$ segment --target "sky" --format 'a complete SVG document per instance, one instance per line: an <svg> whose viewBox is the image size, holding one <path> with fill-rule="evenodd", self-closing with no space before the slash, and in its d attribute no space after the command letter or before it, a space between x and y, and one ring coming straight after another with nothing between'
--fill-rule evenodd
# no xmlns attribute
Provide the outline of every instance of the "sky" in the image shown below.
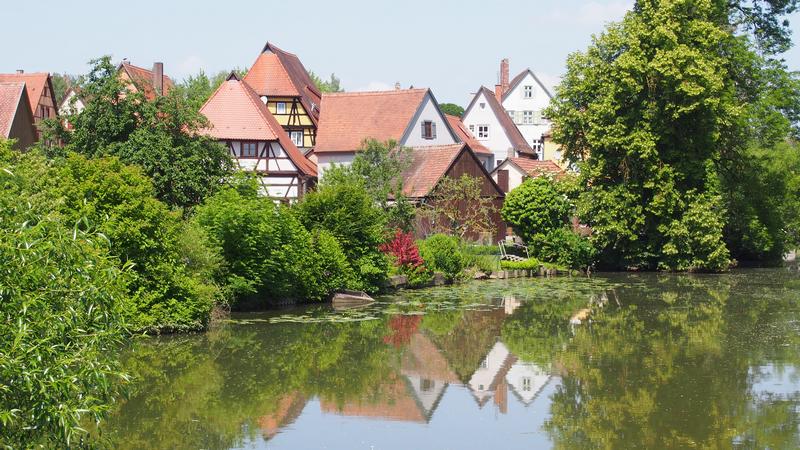
<svg viewBox="0 0 800 450"><path fill-rule="evenodd" d="M633 0L497 0L493 1L453 0L327 0L260 0L227 1L141 0L134 2L87 0L61 1L47 0L9 3L3 7L4 18L0 33L0 74L23 68L26 72L44 71L77 74L87 73L89 60L107 54L116 62L127 57L133 64L149 68L155 60L164 62L164 72L177 81L202 69L209 73L250 66L267 41L298 55L307 69L325 77L335 72L346 91L389 89L398 81L404 87L431 87L439 103L450 102L465 106L481 84L491 88L497 81L500 59L509 57L512 77L529 66L548 87L557 84L569 53L587 48L593 34L601 32L607 22L621 19ZM800 49L794 48L783 55L791 70L800 70ZM800 37L800 13L790 16L796 42Z"/></svg>

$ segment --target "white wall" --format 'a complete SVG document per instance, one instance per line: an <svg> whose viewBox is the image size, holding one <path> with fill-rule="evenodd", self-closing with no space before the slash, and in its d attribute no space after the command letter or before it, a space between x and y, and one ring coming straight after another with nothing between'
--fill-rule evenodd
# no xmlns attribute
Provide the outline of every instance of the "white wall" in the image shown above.
<svg viewBox="0 0 800 450"><path fill-rule="evenodd" d="M508 170L509 176L509 187L508 185L509 192L519 186L523 182L523 178L525 175L517 166L507 161L505 161L491 174L493 179L497 184L498 180L497 170Z"/></svg>
<svg viewBox="0 0 800 450"><path fill-rule="evenodd" d="M530 124L522 124L522 111L534 111L534 118L541 117L541 112L549 105L550 97L542 87L535 79L529 71L522 81L508 94L503 102L503 107L510 112L515 112L515 123L526 140L530 144L541 139L543 133L550 129L550 122L542 118L538 120L538 123ZM524 98L525 86L532 86L533 93L531 98ZM517 110L521 113L516 114Z"/></svg>
<svg viewBox="0 0 800 450"><path fill-rule="evenodd" d="M506 381L513 387L515 391L526 405L531 403L534 399L536 395L550 379L549 368L537 366L536 364L519 361L512 366L506 375Z"/></svg>
<svg viewBox="0 0 800 450"><path fill-rule="evenodd" d="M492 109L487 102L484 93L481 92L470 110L466 112L462 120L467 127L479 141L493 152L495 163L505 160L509 155L509 150L513 147L504 130L500 124ZM480 138L478 135L478 125L489 124L489 138Z"/></svg>
<svg viewBox="0 0 800 450"><path fill-rule="evenodd" d="M355 152L343 153L326 153L316 153L317 163L318 179L322 181L325 171L329 169L332 165L349 166L352 162L355 156Z"/></svg>
<svg viewBox="0 0 800 450"><path fill-rule="evenodd" d="M260 172L265 174L259 177L260 183L260 194L271 197L295 199L299 197L299 172L278 141L257 141L257 157L241 157L241 142L235 141L230 144L239 170ZM286 172L286 175L269 175L275 172Z"/></svg>
<svg viewBox="0 0 800 450"><path fill-rule="evenodd" d="M491 384L495 377L502 368L503 364L510 353L506 346L501 342L497 342L492 348L486 356L480 367L473 374L468 383L475 396L480 400L490 396L494 392L489 390Z"/></svg>
<svg viewBox="0 0 800 450"><path fill-rule="evenodd" d="M415 119L412 126L406 131L407 135L402 137L399 143L403 146L416 147L453 144L457 142L448 130L447 122L438 109L432 99L429 93L424 98L420 113ZM433 121L436 125L436 137L433 139L422 139L422 121Z"/></svg>

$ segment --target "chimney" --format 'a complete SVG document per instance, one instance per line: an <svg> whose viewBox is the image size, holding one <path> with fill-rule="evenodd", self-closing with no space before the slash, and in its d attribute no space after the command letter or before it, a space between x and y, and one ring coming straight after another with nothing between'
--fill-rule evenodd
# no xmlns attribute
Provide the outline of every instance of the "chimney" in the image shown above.
<svg viewBox="0 0 800 450"><path fill-rule="evenodd" d="M22 69L17 69L16 72L18 74L24 74L24 70Z"/></svg>
<svg viewBox="0 0 800 450"><path fill-rule="evenodd" d="M396 82L394 86L395 90L399 90L401 89L401 85L400 82Z"/></svg>
<svg viewBox="0 0 800 450"><path fill-rule="evenodd" d="M500 69L500 84L502 88L502 93L505 94L509 87L509 59L505 58L501 60Z"/></svg>
<svg viewBox="0 0 800 450"><path fill-rule="evenodd" d="M153 77L153 85L155 90L158 95L162 95L164 94L163 90L164 86L163 81L163 62L155 62L153 65L153 71L152 69Z"/></svg>
<svg viewBox="0 0 800 450"><path fill-rule="evenodd" d="M495 84L495 96L498 102L502 104L502 97L504 92L501 84L497 84L496 86Z"/></svg>

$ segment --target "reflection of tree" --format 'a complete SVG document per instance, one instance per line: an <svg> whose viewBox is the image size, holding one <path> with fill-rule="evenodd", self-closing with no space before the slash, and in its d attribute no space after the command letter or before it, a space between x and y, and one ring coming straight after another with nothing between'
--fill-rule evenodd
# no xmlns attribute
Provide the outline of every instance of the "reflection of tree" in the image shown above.
<svg viewBox="0 0 800 450"><path fill-rule="evenodd" d="M394 315L389 320L390 333L384 337L384 342L398 348L408 345L414 333L416 333L422 319L422 315Z"/></svg>
<svg viewBox="0 0 800 450"><path fill-rule="evenodd" d="M669 277L658 278L649 288L638 287L618 290L622 308L600 312L590 327L581 327L557 359L563 379L552 398L551 418L545 426L557 448L728 448L735 442L752 443L744 447L763 447L769 442L797 445L797 416L789 411L798 406L797 399L788 399L785 403L753 400L748 374L752 355L764 351L758 346L766 342L753 338L752 329L764 315L764 302L753 302L754 295L742 296L735 277ZM735 300L730 299L732 293L738 293Z"/></svg>

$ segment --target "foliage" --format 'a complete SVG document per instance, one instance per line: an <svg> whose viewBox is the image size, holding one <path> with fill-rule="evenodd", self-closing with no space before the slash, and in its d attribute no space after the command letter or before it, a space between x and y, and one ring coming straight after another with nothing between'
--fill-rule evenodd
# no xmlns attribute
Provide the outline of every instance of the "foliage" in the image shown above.
<svg viewBox="0 0 800 450"><path fill-rule="evenodd" d="M172 206L189 208L200 203L220 186L222 180L232 172L233 165L227 150L213 139L199 135L197 131L207 125L205 118L199 113L189 97L185 97L181 89L172 90L169 94L149 100L140 92L131 92L117 74L117 70L108 57L92 61L93 67L80 87L87 106L82 112L65 117L72 127L67 131L62 121L50 121L46 142L63 142L66 148L46 148L51 155L72 151L91 157L117 156L125 163L139 165L152 180L157 198Z"/></svg>
<svg viewBox="0 0 800 450"><path fill-rule="evenodd" d="M310 72L309 75L311 79L314 83L318 90L323 93L329 93L342 92L345 90L340 87L340 79L332 73L329 80L325 81L313 72Z"/></svg>
<svg viewBox="0 0 800 450"><path fill-rule="evenodd" d="M125 274L108 251L108 239L96 231L64 226L57 213L53 212L45 196L30 195L29 186L36 183L30 172L20 171L3 161L0 176L0 347L0 446L12 448L81 446L86 437L82 425L87 421L98 421L104 417L116 393L122 374L116 361L116 349L125 331L122 306L125 298ZM0 142L0 149L9 144Z"/></svg>
<svg viewBox="0 0 800 450"><path fill-rule="evenodd" d="M428 216L435 232L451 234L461 237L479 235L483 233L491 233L495 232L492 217L497 211L492 197L484 196L482 182L479 178L465 174L458 178L444 177L434 189L430 196L429 208L422 213Z"/></svg>
<svg viewBox="0 0 800 450"><path fill-rule="evenodd" d="M389 254L393 257L396 264L400 266L407 266L410 268L416 268L422 265L424 262L420 256L418 248L413 239L412 233L405 233L400 230L397 230L393 239L388 242L383 244L379 247L382 252Z"/></svg>
<svg viewBox="0 0 800 450"><path fill-rule="evenodd" d="M308 193L292 210L301 223L310 231L325 230L337 239L355 272L356 285L358 289L374 292L384 284L389 266L388 258L379 250L379 246L385 242L384 235L386 216L382 208L375 203L362 179L351 176L342 176L344 169L334 168L324 178L316 191ZM341 171L338 176L335 171Z"/></svg>
<svg viewBox="0 0 800 450"><path fill-rule="evenodd" d="M726 209L698 206L695 195L710 203L719 194L732 208L726 211L736 215L741 205L724 197L733 189L720 190L720 186L738 186L734 175L751 136L769 143L781 138L793 128L788 125L798 110L796 84L785 73L785 66L756 53L747 37L733 35L737 30L754 26L758 36L779 46L784 28L774 21L783 13L794 8L794 0L774 2L775 9L759 9L770 2L723 2L695 0L641 1L619 23L610 25L585 52L570 55L567 73L547 114L553 119L553 135L570 162L580 165L582 184L587 188L578 201L579 216L590 223L601 266L609 268L657 268L675 270L688 265L701 270L725 270L724 253L720 248L699 250L696 245L679 245L674 242L701 209L717 215ZM694 236L695 243L707 239L710 247L726 238L721 234L731 219L723 215L720 228L706 213L707 226L694 228L708 236ZM729 21L748 9L746 16L738 29ZM767 95L771 89L790 94ZM728 236L728 244L738 240Z"/></svg>
<svg viewBox="0 0 800 450"><path fill-rule="evenodd" d="M226 264L219 276L219 282L226 287L229 295L241 305L245 299L255 300L261 307L265 301L300 300L321 300L335 289L356 287L355 276L342 248L334 235L322 229L309 233L288 208L276 206L270 199L258 196L253 192L247 195L232 187L226 187L197 209L193 221L206 231L214 245L220 248Z"/></svg>
<svg viewBox="0 0 800 450"><path fill-rule="evenodd" d="M53 99L57 108L63 100L68 89L78 84L79 82L79 77L65 73L62 74L54 73L51 76L53 87Z"/></svg>
<svg viewBox="0 0 800 450"><path fill-rule="evenodd" d="M717 206L721 200L718 196L702 195L695 196L690 190L688 197L693 198L686 207L686 211L680 219L672 222L664 233L667 241L663 247L663 257L660 268L665 269L682 271L699 269L719 272L727 269L730 263L730 254L722 239L723 213Z"/></svg>
<svg viewBox="0 0 800 450"><path fill-rule="evenodd" d="M539 259L564 267L583 270L593 265L596 257L596 251L589 239L580 235L566 225L552 230L546 234L535 234L529 244L531 252Z"/></svg>
<svg viewBox="0 0 800 450"><path fill-rule="evenodd" d="M452 115L458 117L462 117L465 111L464 108L456 104L450 103L443 103L439 105L442 112L446 114Z"/></svg>
<svg viewBox="0 0 800 450"><path fill-rule="evenodd" d="M435 234L425 239L418 242L421 255L423 259L431 270L442 272L448 281L455 281L461 277L466 266L467 260L462 252L460 239L456 237L442 234Z"/></svg>
<svg viewBox="0 0 800 450"><path fill-rule="evenodd" d="M535 258L529 258L522 261L517 261L501 260L500 265L501 269L508 270L537 270L544 264Z"/></svg>
<svg viewBox="0 0 800 450"><path fill-rule="evenodd" d="M482 272L488 275L498 270L500 261L499 256L499 250L497 246L487 245L478 245L464 244L461 249L466 259L466 266Z"/></svg>
<svg viewBox="0 0 800 450"><path fill-rule="evenodd" d="M563 227L568 221L571 208L569 201L558 189L554 180L548 177L542 176L528 179L519 186L507 194L501 212L503 218L526 243L531 243L536 234L548 234L554 230Z"/></svg>

